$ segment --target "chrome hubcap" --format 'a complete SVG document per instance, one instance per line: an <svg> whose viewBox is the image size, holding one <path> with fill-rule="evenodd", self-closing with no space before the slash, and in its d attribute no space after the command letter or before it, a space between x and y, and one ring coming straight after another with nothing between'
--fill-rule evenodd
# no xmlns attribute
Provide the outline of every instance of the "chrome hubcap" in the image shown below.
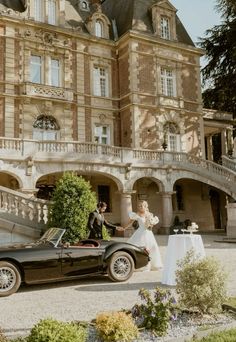
<svg viewBox="0 0 236 342"><path fill-rule="evenodd" d="M11 268L6 267L2 267L1 269L0 267L0 292L9 291L14 285L16 281L16 276L14 272Z"/></svg>
<svg viewBox="0 0 236 342"><path fill-rule="evenodd" d="M124 277L128 275L131 269L131 265L129 259L125 257L120 257L116 259L114 263L114 271L118 277Z"/></svg>

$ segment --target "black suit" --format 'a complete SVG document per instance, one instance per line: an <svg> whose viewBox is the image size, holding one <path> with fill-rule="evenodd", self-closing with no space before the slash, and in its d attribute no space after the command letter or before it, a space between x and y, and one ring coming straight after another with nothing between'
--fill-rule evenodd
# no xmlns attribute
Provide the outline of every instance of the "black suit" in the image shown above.
<svg viewBox="0 0 236 342"><path fill-rule="evenodd" d="M89 214L89 217L87 225L88 228L90 233L89 236L89 238L94 239L102 239L102 226L104 225L108 228L112 229L112 234L114 235L116 228L116 226L107 222L105 219L103 214L98 212L96 209L95 211Z"/></svg>

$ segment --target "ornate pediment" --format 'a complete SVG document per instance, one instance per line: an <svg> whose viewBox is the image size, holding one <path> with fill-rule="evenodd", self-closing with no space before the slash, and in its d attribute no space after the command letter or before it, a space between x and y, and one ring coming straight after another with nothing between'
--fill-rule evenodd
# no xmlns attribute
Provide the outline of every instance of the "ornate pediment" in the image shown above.
<svg viewBox="0 0 236 342"><path fill-rule="evenodd" d="M167 0L160 0L162 1L158 1L149 8L152 9L156 7L163 8L163 9L175 12L177 12L177 9Z"/></svg>

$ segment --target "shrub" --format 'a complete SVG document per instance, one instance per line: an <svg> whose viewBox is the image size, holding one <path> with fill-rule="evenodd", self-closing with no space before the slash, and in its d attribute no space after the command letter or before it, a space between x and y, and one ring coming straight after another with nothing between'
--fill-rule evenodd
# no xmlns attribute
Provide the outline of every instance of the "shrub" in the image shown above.
<svg viewBox="0 0 236 342"><path fill-rule="evenodd" d="M164 289L156 288L152 296L149 291L145 289L140 289L139 294L143 303L141 304L136 304L131 310L133 317L137 319L138 326L143 327L147 329L152 331L156 335L161 336L166 334L171 320L176 318L177 310L177 306L175 298L172 296L170 291Z"/></svg>
<svg viewBox="0 0 236 342"><path fill-rule="evenodd" d="M109 233L106 227L106 226L103 225L102 230L102 238L105 240L110 241L111 238Z"/></svg>
<svg viewBox="0 0 236 342"><path fill-rule="evenodd" d="M71 173L65 173L61 179L56 183L56 187L52 196L52 201L49 208L49 227L57 227L66 229L64 237L68 242L73 242L87 237L88 233L87 226L88 217L90 212L93 211L96 206L96 198L95 193L92 192L90 183L84 180L83 178Z"/></svg>
<svg viewBox="0 0 236 342"><path fill-rule="evenodd" d="M97 315L96 320L96 328L101 338L105 341L113 341L111 342L119 341L126 342L133 341L138 335L138 329L134 323L132 317L124 312L111 312L109 313L102 313Z"/></svg>
<svg viewBox="0 0 236 342"><path fill-rule="evenodd" d="M27 342L85 342L87 335L86 329L82 327L72 323L61 322L51 319L42 320L32 328L30 335L26 338Z"/></svg>
<svg viewBox="0 0 236 342"><path fill-rule="evenodd" d="M231 330L227 330L220 332L213 333L208 336L204 337L200 339L194 339L191 341L198 342L235 342L236 340L236 329L229 329Z"/></svg>
<svg viewBox="0 0 236 342"><path fill-rule="evenodd" d="M191 251L178 263L179 268L176 272L176 290L179 295L179 303L189 310L196 310L202 313L210 313L220 311L223 303L226 297L226 275L221 268L218 262L213 257L207 257L200 259Z"/></svg>

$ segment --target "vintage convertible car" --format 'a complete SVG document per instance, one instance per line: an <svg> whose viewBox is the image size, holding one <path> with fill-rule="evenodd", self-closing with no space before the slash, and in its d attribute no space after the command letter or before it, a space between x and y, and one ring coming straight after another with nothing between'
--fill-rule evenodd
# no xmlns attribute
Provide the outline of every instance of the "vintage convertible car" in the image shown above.
<svg viewBox="0 0 236 342"><path fill-rule="evenodd" d="M102 274L107 274L112 281L125 281L131 277L135 268L137 269L146 266L149 260L149 255L145 248L135 246L129 243L113 241L82 240L77 245L71 245L62 242L63 235L66 230L58 228L50 228L36 243L21 244L2 247L0 250L0 297L11 295L17 291L21 283L29 284L70 279L76 278L89 275Z"/></svg>

